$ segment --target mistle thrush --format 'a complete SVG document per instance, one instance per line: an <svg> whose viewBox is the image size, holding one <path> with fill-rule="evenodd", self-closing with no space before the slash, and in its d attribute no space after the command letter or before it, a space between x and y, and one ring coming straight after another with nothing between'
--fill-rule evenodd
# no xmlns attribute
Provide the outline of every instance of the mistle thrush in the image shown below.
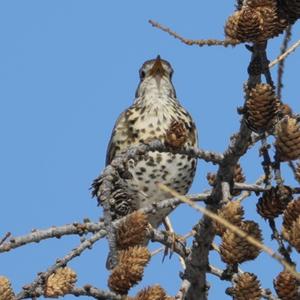
<svg viewBox="0 0 300 300"><path fill-rule="evenodd" d="M159 55L156 59L146 61L142 66L139 72L140 80L136 93L136 97L133 104L121 114L116 122L108 147L107 152L106 165L110 164L114 157L122 151L131 146L139 144L152 139L157 139L173 148L183 148L197 145L197 132L193 121L190 115L181 105L176 97L175 89L172 83L173 70L169 62L162 60ZM176 154L176 151L168 152L162 152L154 151L137 161L132 160L128 161L128 170L131 175L131 179L126 179L126 183L128 190L134 197L133 208L138 209L144 207L152 203L161 201L171 196L158 188L157 183L162 183L184 195L189 189L192 183L196 168L197 163L196 159L187 155L180 154ZM156 228L160 225L165 217L171 212L172 208L166 208L149 217L149 221L152 226Z"/></svg>

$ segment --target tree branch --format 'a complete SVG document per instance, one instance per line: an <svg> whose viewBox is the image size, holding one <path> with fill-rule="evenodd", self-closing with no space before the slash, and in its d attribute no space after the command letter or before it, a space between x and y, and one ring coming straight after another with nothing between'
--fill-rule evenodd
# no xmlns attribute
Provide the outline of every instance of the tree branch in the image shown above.
<svg viewBox="0 0 300 300"><path fill-rule="evenodd" d="M280 55L274 60L269 64L269 68L271 68L281 61L283 60L289 55L297 49L300 45L300 40L299 40L295 43L288 49L282 54Z"/></svg>
<svg viewBox="0 0 300 300"><path fill-rule="evenodd" d="M89 232L94 233L104 229L104 223L102 222L96 223L89 222L85 223L77 223L69 224L58 227L54 226L47 229L41 230L34 230L29 234L23 236L17 237L11 237L9 241L0 245L0 252L6 252L29 243L37 243L43 240L51 238L60 238L66 235L75 235L73 234L81 235L85 234Z"/></svg>
<svg viewBox="0 0 300 300"><path fill-rule="evenodd" d="M19 300L29 298L35 297L36 288L37 289L41 288L45 282L45 281L51 274L55 272L55 270L66 265L70 261L74 258L80 255L84 251L91 248L95 242L105 236L106 232L101 230L96 233L89 239L81 243L78 247L74 249L61 259L57 259L56 263L49 267L44 273L39 273L35 280L30 284L23 287L23 291L18 294L15 300ZM41 293L37 290L37 294Z"/></svg>
<svg viewBox="0 0 300 300"><path fill-rule="evenodd" d="M190 46L192 45L196 45L201 47L204 46L223 46L227 47L229 45L235 46L236 45L240 43L241 42L230 40L219 40L215 39L199 40L193 40L184 38L169 28L158 23L158 22L151 20L149 20L149 22L152 26L157 28L167 33L175 38L179 40L183 43Z"/></svg>
<svg viewBox="0 0 300 300"><path fill-rule="evenodd" d="M277 96L281 102L282 98L283 78L284 67L285 59L283 59L279 62L278 66L277 79ZM290 42L292 34L292 25L289 25L285 31L285 33L281 48L281 50L280 48L281 55L287 51L289 42Z"/></svg>

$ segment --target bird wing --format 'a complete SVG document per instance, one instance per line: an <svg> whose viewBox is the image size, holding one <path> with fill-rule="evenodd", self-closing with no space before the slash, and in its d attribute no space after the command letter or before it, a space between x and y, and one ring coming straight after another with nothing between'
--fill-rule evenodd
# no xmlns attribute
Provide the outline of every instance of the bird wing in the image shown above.
<svg viewBox="0 0 300 300"><path fill-rule="evenodd" d="M116 151L118 148L118 146L116 144L116 134L118 134L119 129L125 127L125 114L126 110L119 115L119 116L116 122L112 131L111 137L107 148L106 157L106 165L110 164L115 155Z"/></svg>

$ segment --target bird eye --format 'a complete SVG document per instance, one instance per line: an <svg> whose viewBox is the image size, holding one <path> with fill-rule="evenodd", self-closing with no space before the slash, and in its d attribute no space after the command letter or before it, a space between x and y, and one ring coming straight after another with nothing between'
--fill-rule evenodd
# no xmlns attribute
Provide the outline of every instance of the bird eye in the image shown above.
<svg viewBox="0 0 300 300"><path fill-rule="evenodd" d="M141 70L143 71L140 71L140 78L143 79L144 79L145 75L146 75L145 71Z"/></svg>

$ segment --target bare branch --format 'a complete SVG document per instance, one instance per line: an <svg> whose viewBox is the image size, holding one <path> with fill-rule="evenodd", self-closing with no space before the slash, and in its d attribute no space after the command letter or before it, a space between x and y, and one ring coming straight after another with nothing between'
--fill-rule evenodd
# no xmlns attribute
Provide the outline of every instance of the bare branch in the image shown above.
<svg viewBox="0 0 300 300"><path fill-rule="evenodd" d="M273 61L269 64L269 68L271 68L281 61L283 60L289 55L297 49L300 45L300 40L299 40L295 43L281 55L280 55Z"/></svg>
<svg viewBox="0 0 300 300"><path fill-rule="evenodd" d="M257 183L253 184L241 183L234 183L234 189L246 191L258 192L262 192L266 191L270 189L269 187L265 187Z"/></svg>
<svg viewBox="0 0 300 300"><path fill-rule="evenodd" d="M280 101L282 98L282 93L283 83L282 78L283 80L284 65L285 59L283 59L279 62L278 66L277 79L277 95ZM292 34L292 25L289 25L286 30L280 51L281 51L280 55L281 55L287 51L288 47Z"/></svg>
<svg viewBox="0 0 300 300"><path fill-rule="evenodd" d="M65 225L58 227L52 227L47 229L41 230L34 230L29 234L23 236L17 237L12 237L8 242L0 244L0 253L9 251L15 248L20 247L26 244L32 243L36 243L46 239L53 238L60 238L66 235L75 235L73 234L81 235L89 232L94 233L104 228L104 223L102 222L96 223L89 222L85 223L76 223Z"/></svg>
<svg viewBox="0 0 300 300"><path fill-rule="evenodd" d="M94 298L98 300L121 300L122 298L123 297L112 292L108 291L101 290L97 288L90 285L86 285L81 288L77 287L75 287L65 295L73 295L77 297L82 296L88 296ZM42 288L37 288L36 290L30 293L28 291L28 294L23 298L21 299L26 299L30 298L34 299L34 298L43 296L44 293Z"/></svg>
<svg viewBox="0 0 300 300"><path fill-rule="evenodd" d="M279 233L276 227L276 223L275 223L274 219L269 219L269 225L272 231L272 239L274 239L277 241L278 245L278 250L279 252L285 259L290 265L294 265L295 267L295 263L292 260L290 254L290 253L286 247L285 247L282 236Z"/></svg>
<svg viewBox="0 0 300 300"><path fill-rule="evenodd" d="M228 40L218 40L214 39L200 40L193 40L184 38L179 35L175 32L173 31L169 28L162 25L155 21L151 20L149 20L149 22L152 26L157 28L167 33L175 38L180 40L183 43L187 45L197 45L201 47L204 46L223 46L227 47L229 45L235 46L236 45L240 43L238 41Z"/></svg>
<svg viewBox="0 0 300 300"><path fill-rule="evenodd" d="M106 291L101 290L90 285L86 285L82 288L73 288L68 294L76 296L89 296L93 297L98 300L121 300L122 298L123 297L112 292Z"/></svg>
<svg viewBox="0 0 300 300"><path fill-rule="evenodd" d="M11 233L9 232L7 232L4 237L0 240L0 247L11 235Z"/></svg>

